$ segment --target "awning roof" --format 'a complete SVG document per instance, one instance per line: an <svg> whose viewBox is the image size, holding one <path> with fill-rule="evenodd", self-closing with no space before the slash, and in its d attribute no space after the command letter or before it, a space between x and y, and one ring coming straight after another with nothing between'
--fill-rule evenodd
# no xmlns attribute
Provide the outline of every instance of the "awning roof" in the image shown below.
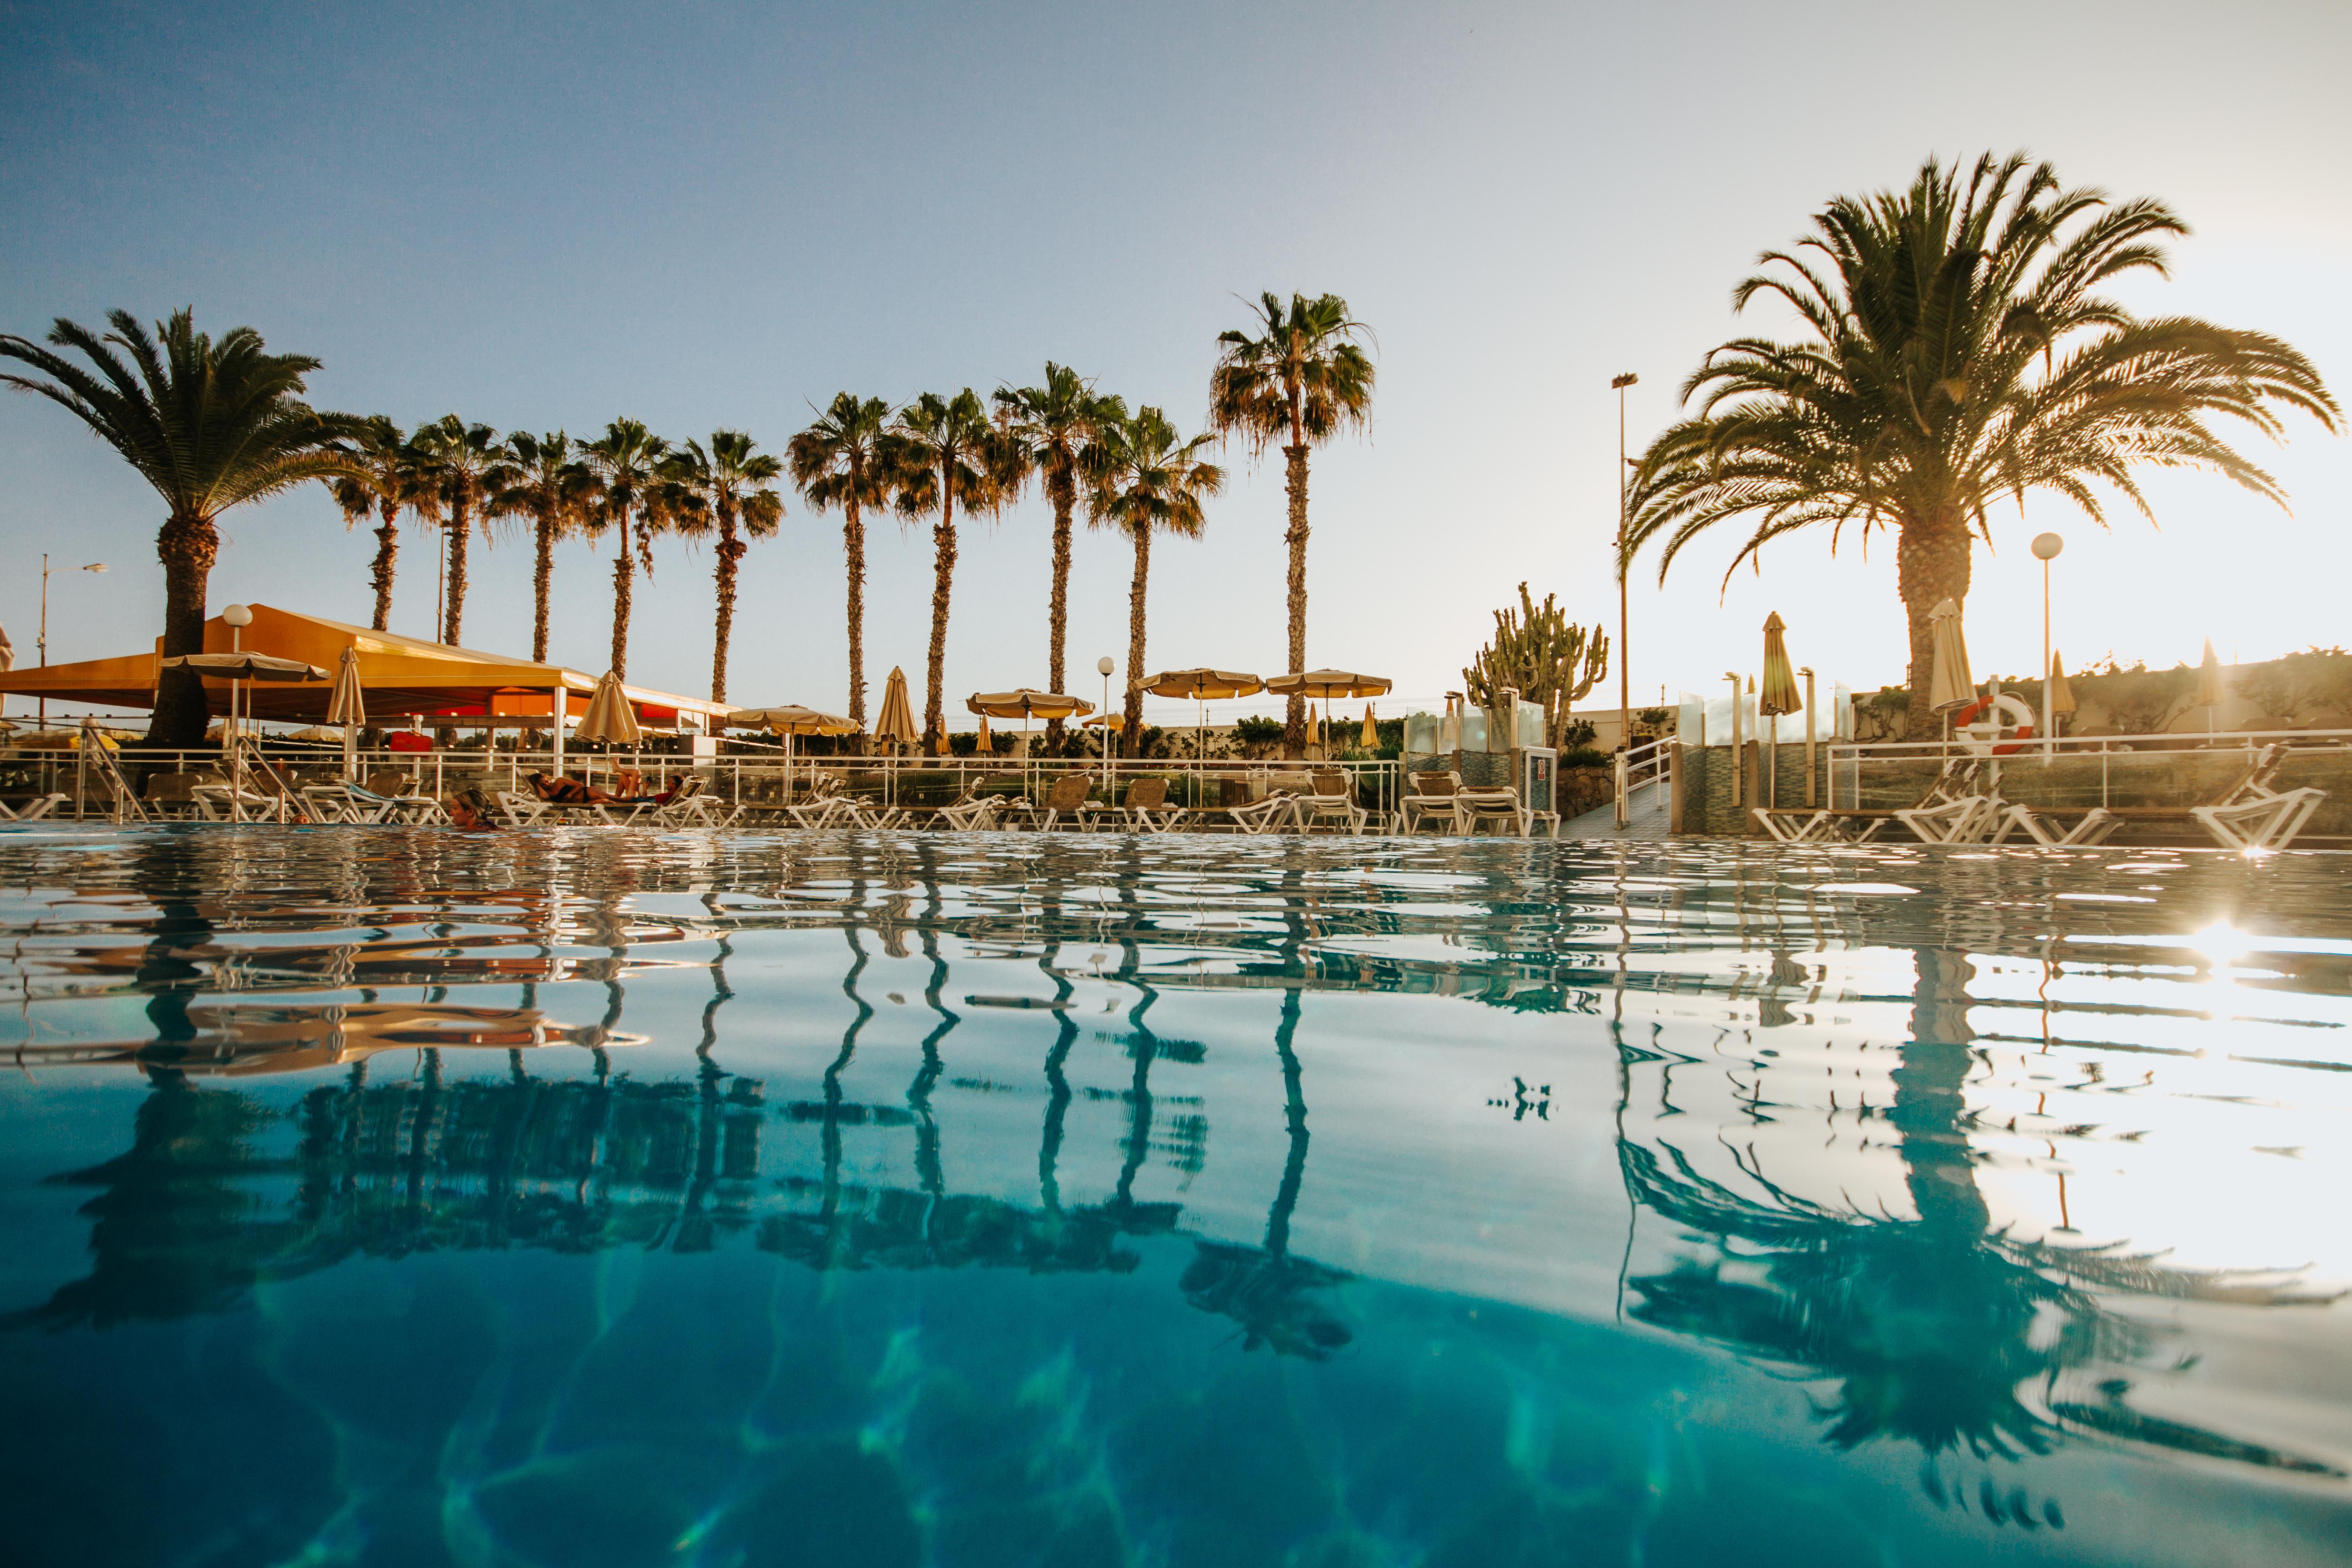
<svg viewBox="0 0 2352 1568"><path fill-rule="evenodd" d="M547 718L553 713L553 695L559 685L567 694L567 713L582 714L598 677L560 666L442 644L256 604L239 640L217 615L205 623L205 652L226 653L232 647L303 661L332 673L346 647L356 650L369 723L396 727L413 715L429 718ZM137 709L152 707L161 639L155 652L0 673L0 693ZM316 683L245 685L243 702L253 717L270 720L323 721L334 687L331 679ZM728 706L626 685L624 689L642 716L659 720L683 712L724 716ZM230 684L208 678L204 683L214 713L226 713Z"/></svg>

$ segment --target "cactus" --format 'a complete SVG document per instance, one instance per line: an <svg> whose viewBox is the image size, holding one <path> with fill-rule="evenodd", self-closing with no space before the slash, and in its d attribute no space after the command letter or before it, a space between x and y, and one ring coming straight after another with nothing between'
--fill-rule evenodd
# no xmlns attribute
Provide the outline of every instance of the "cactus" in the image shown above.
<svg viewBox="0 0 2352 1568"><path fill-rule="evenodd" d="M1496 636L1463 673L1470 700L1485 707L1495 706L1502 686L1516 687L1521 699L1543 707L1547 746L1560 748L1572 703L1583 698L1608 672L1609 642L1599 624L1588 629L1567 619L1549 593L1541 606L1535 605L1524 581L1518 587L1520 606L1496 611Z"/></svg>

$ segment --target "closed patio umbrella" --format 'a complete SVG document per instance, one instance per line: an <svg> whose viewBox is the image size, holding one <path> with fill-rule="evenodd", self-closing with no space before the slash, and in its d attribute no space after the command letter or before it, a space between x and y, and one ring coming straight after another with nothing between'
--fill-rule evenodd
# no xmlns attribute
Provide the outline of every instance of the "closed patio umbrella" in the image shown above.
<svg viewBox="0 0 2352 1568"><path fill-rule="evenodd" d="M1768 802L1777 806L1777 717L1801 710L1802 703L1796 683L1791 662L1785 647L1785 623L1776 611L1769 614L1763 628L1765 635L1763 674L1758 712L1775 720L1769 732L1770 739L1766 747ZM1626 729L1630 745L1630 721Z"/></svg>
<svg viewBox="0 0 2352 1568"><path fill-rule="evenodd" d="M2208 714L2209 741L2214 731L2216 708L2225 696L2223 674L2209 637L2204 643L2193 695L2193 704L2205 707Z"/></svg>
<svg viewBox="0 0 2352 1568"><path fill-rule="evenodd" d="M642 732L618 675L609 670L601 679L574 733L579 740L635 747L641 743Z"/></svg>
<svg viewBox="0 0 2352 1568"><path fill-rule="evenodd" d="M919 737L913 719L903 667L893 667L887 684L885 698L872 733L875 739L911 745Z"/></svg>
<svg viewBox="0 0 2352 1568"><path fill-rule="evenodd" d="M1368 703L1360 736L1360 744L1366 751L1375 750L1379 745L1377 725L1372 706Z"/></svg>
<svg viewBox="0 0 2352 1568"><path fill-rule="evenodd" d="M1977 695L1964 640L1960 609L1951 598L1943 599L1930 612L1933 644L1929 700L1931 712L1945 715L1975 700Z"/></svg>
<svg viewBox="0 0 2352 1568"><path fill-rule="evenodd" d="M2048 699L2050 710L2053 716L2071 715L2078 711L2078 706L2065 675L2058 654L2053 650Z"/></svg>
<svg viewBox="0 0 2352 1568"><path fill-rule="evenodd" d="M992 741L987 716L983 714L980 718L977 734L975 750L982 755L992 755Z"/></svg>
<svg viewBox="0 0 2352 1568"><path fill-rule="evenodd" d="M328 714L329 724L341 726L344 758L344 772L347 779L354 777L356 769L356 728L365 722L364 704L356 650L347 647L342 653Z"/></svg>

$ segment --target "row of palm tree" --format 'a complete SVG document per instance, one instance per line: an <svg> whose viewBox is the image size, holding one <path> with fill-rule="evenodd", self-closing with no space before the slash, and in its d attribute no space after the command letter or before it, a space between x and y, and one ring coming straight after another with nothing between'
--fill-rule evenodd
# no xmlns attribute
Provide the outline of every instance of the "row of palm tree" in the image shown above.
<svg viewBox="0 0 2352 1568"><path fill-rule="evenodd" d="M472 538L527 526L535 549L533 658L546 660L554 547L567 538L614 537L612 670L625 675L635 574L654 570L653 541L667 535L717 538L712 700L724 703L738 575L751 541L777 532L785 507L777 482L787 477L814 512L841 511L848 570L849 716L866 720L862 625L866 514L887 507L905 524L930 521L935 561L923 738L934 747L944 738L944 657L961 517L994 517L1036 482L1054 514L1047 686L1066 687L1068 584L1076 517L1128 537L1135 552L1129 669L1142 671L1150 535L1196 537L1226 475L1202 451L1222 437L1285 452L1289 507L1289 650L1292 667L1304 667L1307 449L1366 421L1374 371L1343 299L1263 295L1249 329L1223 333L1211 386L1209 433L1186 438L1156 406L1133 410L1069 368L1050 361L1038 386L921 394L901 406L843 392L776 456L737 430L673 445L635 420L614 420L596 439L497 431L451 414L406 431L386 417L316 412L301 397L316 359L268 353L257 332L239 327L215 343L184 308L151 332L127 311L111 312L103 335L60 319L44 343L0 335L0 353L40 372L0 381L62 403L123 455L163 497L170 512L157 542L168 585L164 653L199 652L221 513L313 480L330 487L350 528L373 525L373 626L388 627L404 516L440 535L446 559L436 633L447 644L461 642ZM160 683L152 744L190 746L203 735L205 699L195 676L171 670ZM1139 694L1129 694L1128 735L1139 736ZM1289 738L1303 739L1303 705L1293 699Z"/></svg>

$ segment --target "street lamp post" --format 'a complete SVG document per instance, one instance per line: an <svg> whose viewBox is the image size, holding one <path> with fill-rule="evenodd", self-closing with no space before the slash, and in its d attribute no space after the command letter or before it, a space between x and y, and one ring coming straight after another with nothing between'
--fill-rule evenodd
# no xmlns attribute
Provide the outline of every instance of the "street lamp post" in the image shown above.
<svg viewBox="0 0 2352 1568"><path fill-rule="evenodd" d="M1628 624L1628 605L1625 601L1625 570L1630 563L1625 558L1625 389L1640 379L1630 371L1609 381L1609 390L1618 394L1618 750L1633 753L1633 665L1624 648L1633 632ZM1625 792L1618 789L1618 829L1625 825Z"/></svg>
<svg viewBox="0 0 2352 1568"><path fill-rule="evenodd" d="M1102 757L1104 763L1104 789L1108 799L1111 787L1111 776L1108 765L1111 737L1111 727L1109 724L1108 692L1109 678L1116 666L1112 658L1107 655L1098 658L1097 668L1103 680L1103 697L1100 711L1102 734Z"/></svg>
<svg viewBox="0 0 2352 1568"><path fill-rule="evenodd" d="M48 552L44 552L42 558L39 628L37 637L39 667L47 668L46 645L46 630L50 570ZM73 570L94 573L104 573L108 569L103 562L93 562ZM38 700L39 727L46 729L46 695Z"/></svg>
<svg viewBox="0 0 2352 1568"><path fill-rule="evenodd" d="M2031 551L2042 562L2043 581L2042 695L2042 728L2045 744L2045 765L2054 758L2052 628L2051 611L2051 562L2063 551L2064 541L2056 532L2044 532L2032 541Z"/></svg>

